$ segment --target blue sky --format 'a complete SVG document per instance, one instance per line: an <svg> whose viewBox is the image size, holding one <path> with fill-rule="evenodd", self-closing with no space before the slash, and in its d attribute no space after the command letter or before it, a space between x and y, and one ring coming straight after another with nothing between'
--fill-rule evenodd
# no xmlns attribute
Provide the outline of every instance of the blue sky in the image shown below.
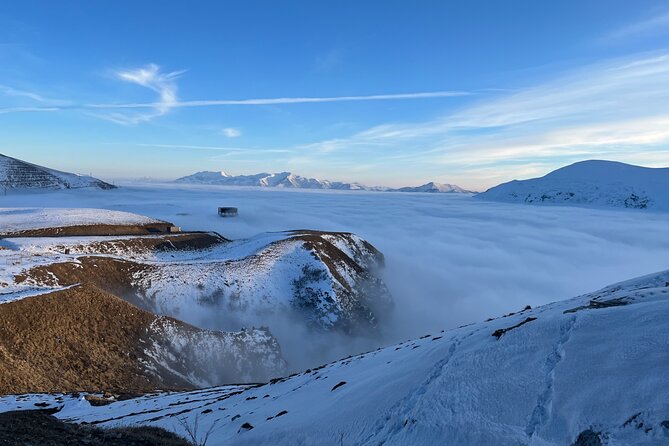
<svg viewBox="0 0 669 446"><path fill-rule="evenodd" d="M612 159L649 166L669 166L669 1L543 1L202 1L194 2L110 1L16 1L0 3L0 153L65 170L89 173L105 178L149 177L170 179L201 170L223 170L235 174L288 170L307 176L391 186L411 185L434 180L480 189L514 178L530 178L571 162L589 158Z"/></svg>

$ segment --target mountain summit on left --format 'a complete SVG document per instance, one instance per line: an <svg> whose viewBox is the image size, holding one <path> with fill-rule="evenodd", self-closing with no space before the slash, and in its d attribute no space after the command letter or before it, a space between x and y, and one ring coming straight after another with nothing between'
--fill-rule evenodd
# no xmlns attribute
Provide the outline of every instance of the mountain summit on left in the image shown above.
<svg viewBox="0 0 669 446"><path fill-rule="evenodd" d="M64 172L33 164L14 158L0 154L0 187L20 190L21 189L31 190L34 189L73 189L78 188L93 187L101 189L113 189L117 187L115 186L90 176Z"/></svg>

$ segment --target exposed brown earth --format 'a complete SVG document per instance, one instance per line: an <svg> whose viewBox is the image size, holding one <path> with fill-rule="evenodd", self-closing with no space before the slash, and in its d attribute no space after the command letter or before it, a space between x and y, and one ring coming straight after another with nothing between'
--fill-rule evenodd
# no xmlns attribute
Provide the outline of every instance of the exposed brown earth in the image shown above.
<svg viewBox="0 0 669 446"><path fill-rule="evenodd" d="M121 296L127 301L146 309L145 303L139 300L137 292L132 285L133 275L139 273L150 266L130 261L106 257L97 257L87 256L78 258L78 262L69 262L57 263L35 267L15 277L16 283L23 283L27 281L46 286L69 286L79 284L90 284L116 296Z"/></svg>
<svg viewBox="0 0 669 446"><path fill-rule="evenodd" d="M191 443L173 433L154 427L127 427L111 429L103 429L90 426L64 422L50 415L49 411L37 410L29 411L14 411L0 414L0 446L39 446L86 445L129 446L153 446L157 445L172 446L190 446Z"/></svg>
<svg viewBox="0 0 669 446"><path fill-rule="evenodd" d="M139 361L146 358L139 341L146 336L147 328L157 317L88 284L44 295L27 298L0 306L0 394L10 393L83 391L120 391L145 392L160 388L185 388L184 382L167 382L159 377L147 375Z"/></svg>
<svg viewBox="0 0 669 446"><path fill-rule="evenodd" d="M155 223L128 225L107 225L103 224L91 225L80 225L35 229L9 232L1 234L10 237L52 237L75 236L107 236L130 235L164 234L170 232L171 223L167 222L159 222Z"/></svg>
<svg viewBox="0 0 669 446"><path fill-rule="evenodd" d="M283 371L284 364L277 341L266 330L260 329L229 333L199 329L172 318L154 315L94 286L87 284L0 305L0 394L42 392L71 392L75 391L125 393L143 393L159 389L180 390L194 388L201 384L212 385L245 381L261 381Z"/></svg>
<svg viewBox="0 0 669 446"><path fill-rule="evenodd" d="M15 283L22 283L29 281L36 284L50 286L69 286L83 283L92 284L105 291L120 297L148 311L154 311L152 303L143 298L143 291L133 285L133 277L141 275L152 267L146 264L115 258L96 256L81 256L74 262L63 262L35 267L15 276ZM154 251L163 251L200 250L209 248L230 241L215 233L188 233L175 235L166 235L158 237L135 237L128 239L105 240L67 248L74 253L126 254L130 257L135 253L144 253ZM55 246L59 251L66 251L65 246Z"/></svg>
<svg viewBox="0 0 669 446"><path fill-rule="evenodd" d="M136 237L124 239L114 239L94 242L84 245L82 245L71 248L77 252L91 252L103 254L126 253L130 254L135 253L179 251L186 250L201 250L210 248L219 244L229 242L229 240L216 233L200 232L190 232L173 235L162 235L158 237Z"/></svg>
<svg viewBox="0 0 669 446"><path fill-rule="evenodd" d="M323 261L335 278L350 290L346 281L340 274L336 267L336 263L344 264L358 273L363 275L364 271L363 266L350 257L332 243L323 238L324 235L337 235L345 239L352 236L352 233L331 232L327 232L308 230L301 230L299 231L291 231L292 239L301 240L305 242L305 247L313 252L316 257ZM383 254L379 252L376 248L364 240L363 242L366 248L375 256L379 266L383 266L384 262Z"/></svg>

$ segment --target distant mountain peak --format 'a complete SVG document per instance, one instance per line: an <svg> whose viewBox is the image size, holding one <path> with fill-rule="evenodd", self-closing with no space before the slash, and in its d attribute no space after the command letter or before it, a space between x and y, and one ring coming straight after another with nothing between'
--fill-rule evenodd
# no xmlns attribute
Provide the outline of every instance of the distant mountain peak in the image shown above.
<svg viewBox="0 0 669 446"><path fill-rule="evenodd" d="M473 193L473 192L462 188L456 185L444 183L431 182L415 187L404 187L397 190L403 192L417 192L440 193Z"/></svg>

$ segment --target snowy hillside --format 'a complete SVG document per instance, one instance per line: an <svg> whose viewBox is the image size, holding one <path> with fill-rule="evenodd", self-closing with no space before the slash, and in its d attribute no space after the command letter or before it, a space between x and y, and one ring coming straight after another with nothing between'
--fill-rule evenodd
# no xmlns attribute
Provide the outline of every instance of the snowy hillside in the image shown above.
<svg viewBox="0 0 669 446"><path fill-rule="evenodd" d="M662 210L669 210L669 168L647 168L609 161L590 160L576 163L556 170L543 177L529 180L516 180L496 186L476 196L481 199L507 202L564 204Z"/></svg>
<svg viewBox="0 0 669 446"><path fill-rule="evenodd" d="M456 185L430 182L421 186L413 187L403 187L395 190L401 192L416 192L439 193L473 193Z"/></svg>
<svg viewBox="0 0 669 446"><path fill-rule="evenodd" d="M202 434L213 428L208 445L378 444L391 445L419 444L570 445L660 445L669 442L669 339L666 332L666 321L669 316L669 270L607 287L600 291L445 332L427 334L421 338L352 357L258 386L229 386L184 393L155 394L98 407L91 406L83 396L45 395L6 396L0 399L0 410L31 409L40 406L60 408L57 418L107 427L122 425L155 425L186 435L185 426L196 426Z"/></svg>
<svg viewBox="0 0 669 446"><path fill-rule="evenodd" d="M98 209L74 208L0 208L0 235L46 228L61 228L75 226L116 225L143 225L164 222L144 216L127 212Z"/></svg>
<svg viewBox="0 0 669 446"><path fill-rule="evenodd" d="M328 331L333 330L349 333L363 333L377 328L379 316L383 316L392 306L390 295L384 284L374 275L383 259L376 250L357 237L349 234L316 234L302 231L294 233L267 234L223 245L196 260L154 264L142 271L134 274L133 285L145 306L190 322L188 315L205 309L217 313L225 313L224 317L240 326L257 324L269 315L285 315L294 314L311 328Z"/></svg>
<svg viewBox="0 0 669 446"><path fill-rule="evenodd" d="M233 176L222 171L218 172L204 171L175 180L180 183L213 185L269 187L303 189L359 190L374 191L424 192L451 193L472 193L456 185L444 184L431 182L417 187L405 187L397 189L386 187L377 187L367 186L357 183L335 182L304 177L287 172L275 173L263 173L252 175L245 175Z"/></svg>
<svg viewBox="0 0 669 446"><path fill-rule="evenodd" d="M261 325L267 317L296 317L295 321L309 328L326 331L334 330L346 333L362 333L376 330L379 317L392 308L392 300L386 287L376 274L383 263L383 256L372 246L355 235L343 233L321 233L309 231L297 231L285 233L264 234L245 240L229 241L215 234L202 233L152 237L95 237L19 238L1 243L0 259L7 258L8 264L19 255L22 260L16 267L9 267L0 273L0 281L10 285L0 300L13 299L13 294L28 289L57 289L81 283L92 283L149 311L174 317L196 325L204 318L214 320L208 324L218 329L235 330L245 326Z"/></svg>
<svg viewBox="0 0 669 446"><path fill-rule="evenodd" d="M0 154L0 187L6 187L12 189L72 189L89 187L93 187L103 189L111 189L116 187L92 177L59 171L40 166Z"/></svg>

